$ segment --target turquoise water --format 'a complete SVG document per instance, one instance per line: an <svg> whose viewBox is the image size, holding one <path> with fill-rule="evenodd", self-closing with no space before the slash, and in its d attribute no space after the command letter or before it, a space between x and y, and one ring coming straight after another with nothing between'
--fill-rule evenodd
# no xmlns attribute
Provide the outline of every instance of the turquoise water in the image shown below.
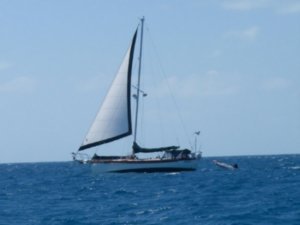
<svg viewBox="0 0 300 225"><path fill-rule="evenodd" d="M118 174L93 174L88 165L79 165L71 162L55 163L0 164L0 224L10 225L17 224L27 225L35 224L52 225L59 224L65 225L102 224L106 225L129 224L141 224L145 225L164 224L210 224L214 225L279 224L300 225L300 155L280 155L273 156L230 157L206 158L199 163L199 168L196 172L142 174L138 173ZM214 159L230 163L238 163L240 168L235 171L224 170L215 166L211 161Z"/></svg>

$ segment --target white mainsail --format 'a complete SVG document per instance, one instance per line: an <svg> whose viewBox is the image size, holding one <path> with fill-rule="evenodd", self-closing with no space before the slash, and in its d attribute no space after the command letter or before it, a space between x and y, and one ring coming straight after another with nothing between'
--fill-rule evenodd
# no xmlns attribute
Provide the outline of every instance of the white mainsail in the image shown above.
<svg viewBox="0 0 300 225"><path fill-rule="evenodd" d="M137 31L136 31L133 38L131 45L127 52L123 61L109 90L94 121L91 126L79 150L83 150L92 147L106 143L119 139L132 134L131 113L131 81L132 63Z"/></svg>

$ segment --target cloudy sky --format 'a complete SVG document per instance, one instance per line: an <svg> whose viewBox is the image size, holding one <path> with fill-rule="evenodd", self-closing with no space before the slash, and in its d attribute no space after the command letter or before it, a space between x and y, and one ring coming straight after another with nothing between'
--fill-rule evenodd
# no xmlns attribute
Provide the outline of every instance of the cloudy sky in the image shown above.
<svg viewBox="0 0 300 225"><path fill-rule="evenodd" d="M273 154L300 153L300 2L296 0L214 0L210 1L156 0L152 1L122 0L101 1L91 0L60 1L16 0L0 0L0 142L0 163L14 162L61 161L70 160L70 152L77 150L87 131L128 47L141 15L146 17L145 36L145 61L143 65L143 87L148 94L143 103L144 115L142 124L148 132L139 134L139 144L150 147L162 144L172 144L172 134L176 144L186 147L194 143L193 131L202 130L198 143L205 156ZM130 145L132 141L130 137L121 141L122 146ZM119 147L100 146L99 152L106 148L121 148ZM154 114L160 114L159 119L155 118ZM167 90L172 90L168 98ZM173 102L173 110L168 102ZM157 108L161 109L161 113L157 113Z"/></svg>

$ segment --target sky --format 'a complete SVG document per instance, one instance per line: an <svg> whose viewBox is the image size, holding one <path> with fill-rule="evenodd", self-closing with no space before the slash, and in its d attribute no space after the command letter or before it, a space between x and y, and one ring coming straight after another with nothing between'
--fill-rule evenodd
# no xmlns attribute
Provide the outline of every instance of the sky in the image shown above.
<svg viewBox="0 0 300 225"><path fill-rule="evenodd" d="M0 163L26 162L65 161L71 160L70 153L78 149L122 60L141 17L145 15L145 46L152 44L154 51L149 47L145 47L142 71L143 86L148 95L143 102L144 114L150 116L141 124L149 130L146 134L140 133L139 143L147 148L162 144L171 144L172 131L179 130L175 135L175 144L194 145L194 132L201 130L197 143L204 156L285 154L300 154L300 0L212 0L208 1L186 0L113 0L109 1L95 0L57 0L47 1L29 0L25 1L9 0L0 0ZM152 82L148 87L145 83L157 73L152 71L161 71L163 80ZM171 90L171 101L175 106L175 111L168 106L166 89ZM153 117L156 113L155 103L162 109L160 120ZM153 55L157 66L147 66L146 61ZM129 145L133 142L131 137L120 141L121 145ZM104 145L100 149L112 149L119 148ZM181 124L174 128L175 124L172 119ZM167 84L168 88L163 88L162 84ZM153 98L161 100L160 104Z"/></svg>

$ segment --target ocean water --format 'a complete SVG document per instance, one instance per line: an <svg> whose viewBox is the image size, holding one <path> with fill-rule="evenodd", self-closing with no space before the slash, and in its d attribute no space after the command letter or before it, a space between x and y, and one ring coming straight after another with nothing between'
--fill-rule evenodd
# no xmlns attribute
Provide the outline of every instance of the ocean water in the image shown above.
<svg viewBox="0 0 300 225"><path fill-rule="evenodd" d="M0 225L33 225L37 224L46 225L68 225L101 224L105 225L136 224L148 225L161 224L168 224L235 225L246 225L250 224L273 225L279 224L286 225L300 225L300 155L280 155L276 156L265 156L204 158L199 164L199 169L194 172L170 173L93 174L88 165L79 165L71 162L55 163L0 164ZM214 159L230 163L238 163L240 168L235 171L224 170L215 166L211 161Z"/></svg>

